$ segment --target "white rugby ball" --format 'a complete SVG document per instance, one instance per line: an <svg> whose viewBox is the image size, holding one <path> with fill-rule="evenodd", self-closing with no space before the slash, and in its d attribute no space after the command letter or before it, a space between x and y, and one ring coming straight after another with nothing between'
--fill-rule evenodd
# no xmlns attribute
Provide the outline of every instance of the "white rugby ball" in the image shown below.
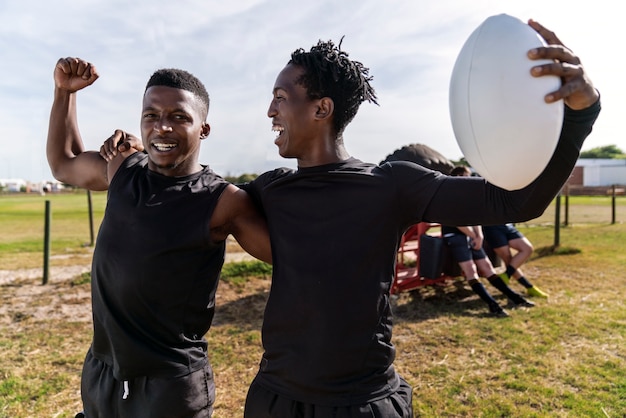
<svg viewBox="0 0 626 418"><path fill-rule="evenodd" d="M560 88L560 79L555 76L532 77L529 69L550 60L532 60L527 57L527 52L534 47L545 46L545 42L531 27L517 18L504 14L499 14L488 18L474 30L461 49L452 72L449 94L449 108L453 130L458 144L466 159L473 168L489 182L507 190L517 190L529 184L543 171L553 154L559 138L563 119L563 101L546 104L543 96Z"/></svg>

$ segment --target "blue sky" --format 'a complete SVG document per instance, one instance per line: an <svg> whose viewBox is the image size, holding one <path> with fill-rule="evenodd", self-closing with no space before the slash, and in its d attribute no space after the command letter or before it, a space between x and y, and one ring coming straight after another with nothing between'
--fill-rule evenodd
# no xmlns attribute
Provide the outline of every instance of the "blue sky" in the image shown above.
<svg viewBox="0 0 626 418"><path fill-rule="evenodd" d="M295 161L282 159L277 152L267 110L275 77L287 62L292 51L300 47L307 49L321 39L338 41L344 34L343 49L370 68L381 106L365 103L343 137L349 153L365 161L378 162L396 149L411 143L425 143L453 160L461 157L449 120L448 101L449 78L458 52L471 32L490 15L506 13L524 20L532 17L551 29L580 57L603 96L603 112L583 149L612 144L626 150L626 139L618 125L626 89L621 74L624 70L623 45L617 41L626 39L626 30L615 2L598 1L528 0L519 1L459 0L418 1L414 0L359 0L300 2L269 0L218 1L214 0L147 1L103 0L67 1L7 0L0 3L0 127L0 178L20 178L35 181L52 179L44 151L53 89L52 71L59 57L77 56L95 63L101 79L78 95L79 123L86 148L97 149L116 127L138 134L141 99L145 83L154 70L164 67L180 67L193 73L205 83L212 100L208 119L212 132L203 144L200 160L222 175L257 173L279 166L295 167Z"/></svg>

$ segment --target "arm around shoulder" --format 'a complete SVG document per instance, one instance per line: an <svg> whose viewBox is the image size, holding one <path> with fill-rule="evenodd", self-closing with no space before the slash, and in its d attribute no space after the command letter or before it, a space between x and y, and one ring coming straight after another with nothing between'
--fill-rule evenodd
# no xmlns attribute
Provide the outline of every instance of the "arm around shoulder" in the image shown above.
<svg viewBox="0 0 626 418"><path fill-rule="evenodd" d="M231 184L224 189L211 219L211 233L216 241L225 239L231 233L244 250L256 258L268 263L272 263L271 247L267 225L265 220L256 209L251 199L245 191Z"/></svg>

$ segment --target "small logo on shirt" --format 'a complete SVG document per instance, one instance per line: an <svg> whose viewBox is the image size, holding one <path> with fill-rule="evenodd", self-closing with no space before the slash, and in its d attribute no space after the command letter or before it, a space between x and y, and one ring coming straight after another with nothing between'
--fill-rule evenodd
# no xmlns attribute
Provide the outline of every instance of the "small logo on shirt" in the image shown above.
<svg viewBox="0 0 626 418"><path fill-rule="evenodd" d="M148 207L152 207L161 205L164 202L158 201L153 201L156 196L156 194L152 194L148 200L145 205Z"/></svg>

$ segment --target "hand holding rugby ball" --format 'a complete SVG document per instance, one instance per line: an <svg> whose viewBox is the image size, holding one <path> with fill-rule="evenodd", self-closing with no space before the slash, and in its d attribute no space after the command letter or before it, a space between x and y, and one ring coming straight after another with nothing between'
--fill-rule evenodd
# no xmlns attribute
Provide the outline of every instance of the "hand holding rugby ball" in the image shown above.
<svg viewBox="0 0 626 418"><path fill-rule="evenodd" d="M477 172L491 183L507 190L517 190L529 184L542 172L554 153L560 134L564 110L562 100L548 104L543 100L546 94L559 89L561 82L558 76L531 77L530 71L532 67L550 61L529 59L526 54L530 49L546 45L545 41L529 26L517 18L504 14L489 17L474 30L461 49L452 72L449 95L449 106L453 130L459 146L466 159Z"/></svg>

